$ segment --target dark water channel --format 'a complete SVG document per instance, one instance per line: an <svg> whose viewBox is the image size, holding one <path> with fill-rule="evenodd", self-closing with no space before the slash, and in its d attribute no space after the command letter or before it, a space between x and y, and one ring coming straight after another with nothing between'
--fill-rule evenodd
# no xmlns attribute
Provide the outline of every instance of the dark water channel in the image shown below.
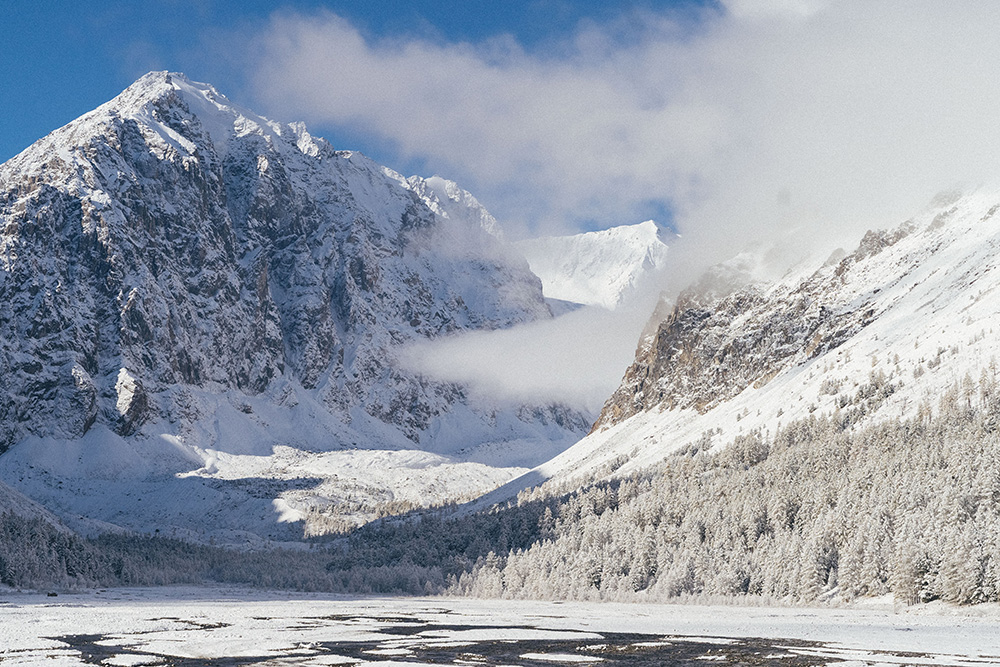
<svg viewBox="0 0 1000 667"><path fill-rule="evenodd" d="M69 635L55 638L77 653L84 664L107 665L116 656L128 656L135 664L160 665L173 667L332 664L329 658L338 657L337 664L354 665L391 661L395 664L548 667L555 665L600 665L630 667L661 666L734 666L779 665L783 667L801 667L836 664L849 661L853 664L889 664L927 663L929 656L914 653L872 654L862 656L821 644L794 640L750 638L729 639L600 632L599 640L589 633L582 633L580 638L565 638L574 632L551 631L561 638L502 638L513 635L539 635L550 631L536 626L501 626L496 628L496 639L489 639L490 628L476 625L454 625L421 622L409 619L376 619L388 623L376 631L382 638L365 641L316 642L290 649L280 656L270 655L194 659L144 652L139 635L116 636L112 645L111 638L100 635ZM356 618L324 617L323 622L357 622ZM211 632L214 626L206 625L191 630ZM462 637L465 632L474 632L474 638Z"/></svg>

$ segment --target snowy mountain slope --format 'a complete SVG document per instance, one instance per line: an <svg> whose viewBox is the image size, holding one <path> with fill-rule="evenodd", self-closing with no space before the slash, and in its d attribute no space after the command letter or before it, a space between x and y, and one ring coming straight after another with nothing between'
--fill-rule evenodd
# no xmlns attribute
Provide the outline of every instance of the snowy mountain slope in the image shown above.
<svg viewBox="0 0 1000 667"><path fill-rule="evenodd" d="M831 414L849 427L933 411L940 396L958 386L987 382L996 372L1000 310L1000 190L984 188L965 196L938 197L925 211L892 231L868 233L853 253L771 283L719 280L720 275L681 295L652 338L640 350L617 392L609 399L593 432L573 447L509 485L500 496L548 478L572 487L584 480L642 469L685 447L703 448L729 443L733 437L759 429L764 434L809 415Z"/></svg>
<svg viewBox="0 0 1000 667"><path fill-rule="evenodd" d="M525 256L532 271L542 279L544 296L551 299L613 309L631 296L666 266L668 246L665 242L668 233L651 220L639 224L619 226L605 230L558 237L546 237L519 241L515 245Z"/></svg>
<svg viewBox="0 0 1000 667"><path fill-rule="evenodd" d="M335 150L299 124L281 125L237 107L210 86L160 71L143 77L120 96L41 140L0 167L0 444L0 478L66 514L128 526L203 529L204 524L267 535L291 511L279 496L290 489L258 480L286 479L269 464L244 466L246 456L280 462L285 447L319 453L346 449L426 450L446 458L401 467L400 478L420 476L438 490L422 495L426 501L452 496L443 479L461 475L458 495L494 485L517 472L498 460L491 466L449 467L504 438L569 444L587 427L586 417L559 406L503 405L469 401L460 385L429 381L397 366L393 352L406 343L464 330L497 329L550 317L538 280L495 236L495 220L467 193L441 179L404 178L356 153ZM335 468L325 459L320 472L291 484L299 492L314 477L328 484L312 494L296 494L302 514L313 501L327 507ZM380 503L400 481L391 475L354 492L360 505ZM246 502L253 518L222 509Z"/></svg>
<svg viewBox="0 0 1000 667"><path fill-rule="evenodd" d="M497 239L503 239L504 235L499 223L496 219L472 194L458 186L455 182L436 176L424 179L418 176L410 176L405 183L420 196L434 212L441 216L469 226L481 228Z"/></svg>
<svg viewBox="0 0 1000 667"><path fill-rule="evenodd" d="M0 514L9 513L26 519L39 519L49 524L62 532L71 532L56 516L39 504L6 484L0 481Z"/></svg>

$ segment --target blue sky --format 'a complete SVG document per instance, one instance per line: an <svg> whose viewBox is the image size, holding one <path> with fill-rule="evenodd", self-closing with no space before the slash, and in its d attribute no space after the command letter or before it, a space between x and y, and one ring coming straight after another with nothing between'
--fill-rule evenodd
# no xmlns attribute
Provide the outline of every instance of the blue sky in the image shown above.
<svg viewBox="0 0 1000 667"><path fill-rule="evenodd" d="M610 25L627 26L630 17L669 11L697 22L697 8L706 0L634 0L627 2L544 0L470 0L446 3L423 0L383 0L379 2L296 0L287 2L202 0L162 0L158 2L48 0L44 2L13 1L5 6L0 51L0 162L5 161L45 134L112 98L145 72L156 69L183 71L192 79L210 82L237 102L283 121L309 116L311 129L339 147L359 150L406 173L435 171L439 161L418 151L399 151L394 138L356 123L331 121L315 114L298 114L296 108L268 103L252 75L257 40L268 30L270 18L281 15L308 18L332 13L345 19L368 40L406 39L438 44L482 44L506 35L531 54L556 54L582 27ZM639 207L663 220L670 217L664 202L654 197ZM594 219L584 226L607 226Z"/></svg>
<svg viewBox="0 0 1000 667"><path fill-rule="evenodd" d="M438 2L422 0L381 0L377 2L298 0L289 2L208 0L112 1L47 0L43 2L16 0L5 4L0 44L0 162L5 161L47 133L110 99L147 71L158 69L183 71L194 79L208 81L235 100L252 107L255 95L246 87L245 73L217 53L240 43L237 35L256 32L272 14L291 11L310 13L325 9L349 19L367 36L414 35L440 41L478 41L508 33L528 48L541 49L573 32L583 22L607 22L632 11L695 6L698 0L617 2L544 0L468 0L461 2ZM357 134L349 138L364 145L366 137ZM227 58L240 59L240 53L229 53Z"/></svg>
<svg viewBox="0 0 1000 667"><path fill-rule="evenodd" d="M1000 125L994 121L1000 102L1000 4L992 0L671 0L592 1L534 0L435 2L422 0L367 2L302 0L291 2L196 0L126 1L14 0L5 4L0 33L0 160L6 160L48 132L108 100L150 69L170 69L212 84L236 102L280 121L303 120L338 148L359 150L402 173L449 177L474 193L515 236L606 228L653 218L673 224L689 243L723 256L746 243L792 238L803 244L849 244L869 227L896 225L942 188L1000 178Z"/></svg>

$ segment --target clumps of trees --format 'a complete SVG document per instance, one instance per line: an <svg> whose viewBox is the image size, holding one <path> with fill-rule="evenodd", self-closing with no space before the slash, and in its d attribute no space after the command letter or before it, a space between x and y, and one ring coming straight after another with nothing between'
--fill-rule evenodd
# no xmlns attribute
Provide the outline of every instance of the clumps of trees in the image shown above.
<svg viewBox="0 0 1000 667"><path fill-rule="evenodd" d="M59 529L39 518L27 518L16 515L8 511L0 514L0 585L17 588L50 585L66 586L82 584L97 585L104 583L99 563L100 553L97 548L68 531Z"/></svg>
<svg viewBox="0 0 1000 667"><path fill-rule="evenodd" d="M297 550L235 551L153 536L109 535L87 540L40 520L0 514L0 583L14 587L143 585L220 582L262 587L358 593L395 593L614 600L666 600L691 597L745 599L759 597L796 602L892 594L906 604L940 599L961 603L1000 601L1000 393L993 375L985 373L977 383L968 377L943 394L936 405L921 404L912 417L859 426L850 410L867 410L890 395L893 386L877 374L855 392L849 405L789 423L770 436L756 430L721 444L713 432L642 474L594 481L580 490L544 486L487 512L461 514L450 508L385 519L342 536L328 536Z"/></svg>
<svg viewBox="0 0 1000 667"><path fill-rule="evenodd" d="M384 550L381 558L368 562L355 558L343 559L344 546L335 543L324 548L273 549L249 551L223 548L164 537L129 533L104 535L91 539L78 536L41 519L23 517L7 512L0 515L0 586L21 589L72 589L98 587L225 583L260 588L349 593L421 594L442 591L446 582L440 567L420 565L409 555L402 557L391 549ZM422 563L430 560L425 554L416 558Z"/></svg>
<svg viewBox="0 0 1000 667"><path fill-rule="evenodd" d="M961 603L1000 601L1000 406L994 382L984 376L978 384L968 378L943 395L935 409L924 404L913 418L852 429L842 413L811 417L791 423L769 438L756 431L736 438L716 455L690 448L654 470L617 481L598 483L563 498L551 508L538 537L529 547L483 558L453 583L454 591L474 595L569 597L583 599L668 599L686 596L759 596L790 601L810 601L831 597L846 599L892 593L900 601L911 603L940 599ZM873 380L860 401L876 397L888 386Z"/></svg>
<svg viewBox="0 0 1000 667"><path fill-rule="evenodd" d="M42 519L25 517L8 512L0 514L0 586L22 589L106 587L225 583L261 588L369 594L432 594L444 592L460 573L470 570L483 556L495 550L503 553L528 547L536 534L543 509L539 503L522 503L506 509L447 519L444 510L426 511L406 517L392 517L342 538L326 536L293 548L250 550L229 549L160 536L129 533L107 534L87 539Z"/></svg>

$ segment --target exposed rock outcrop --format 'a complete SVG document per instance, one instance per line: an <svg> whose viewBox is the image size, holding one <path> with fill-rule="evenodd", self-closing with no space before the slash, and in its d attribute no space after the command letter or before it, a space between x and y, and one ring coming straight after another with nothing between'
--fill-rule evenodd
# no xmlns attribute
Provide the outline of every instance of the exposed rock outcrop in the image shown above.
<svg viewBox="0 0 1000 667"><path fill-rule="evenodd" d="M703 413L737 395L752 385L762 386L782 370L834 349L873 321L877 315L877 290L859 296L839 289L842 277L854 264L875 255L914 231L910 224L891 231L868 231L854 253L829 264L799 282L756 283L731 265L714 266L695 285L681 293L666 317L649 329L655 332L638 350L635 362L629 367L619 388L606 403L594 429L616 424L642 411L692 408Z"/></svg>
<svg viewBox="0 0 1000 667"><path fill-rule="evenodd" d="M286 382L303 388L344 423L379 422L413 442L423 440L431 423L466 401L462 387L435 383L402 370L394 363L394 350L409 341L466 330L501 328L550 316L538 282L523 260L508 255L486 225L496 223L474 199L453 185L405 178L359 154L337 150L310 135L302 124L279 125L235 106L211 87L160 71L145 76L112 101L41 140L0 169L0 452L27 435L76 438L99 422L126 436L153 420L177 422L180 430L197 415L176 410L178 386L255 395ZM565 408L542 407L565 418ZM566 418L580 427L582 416Z"/></svg>

